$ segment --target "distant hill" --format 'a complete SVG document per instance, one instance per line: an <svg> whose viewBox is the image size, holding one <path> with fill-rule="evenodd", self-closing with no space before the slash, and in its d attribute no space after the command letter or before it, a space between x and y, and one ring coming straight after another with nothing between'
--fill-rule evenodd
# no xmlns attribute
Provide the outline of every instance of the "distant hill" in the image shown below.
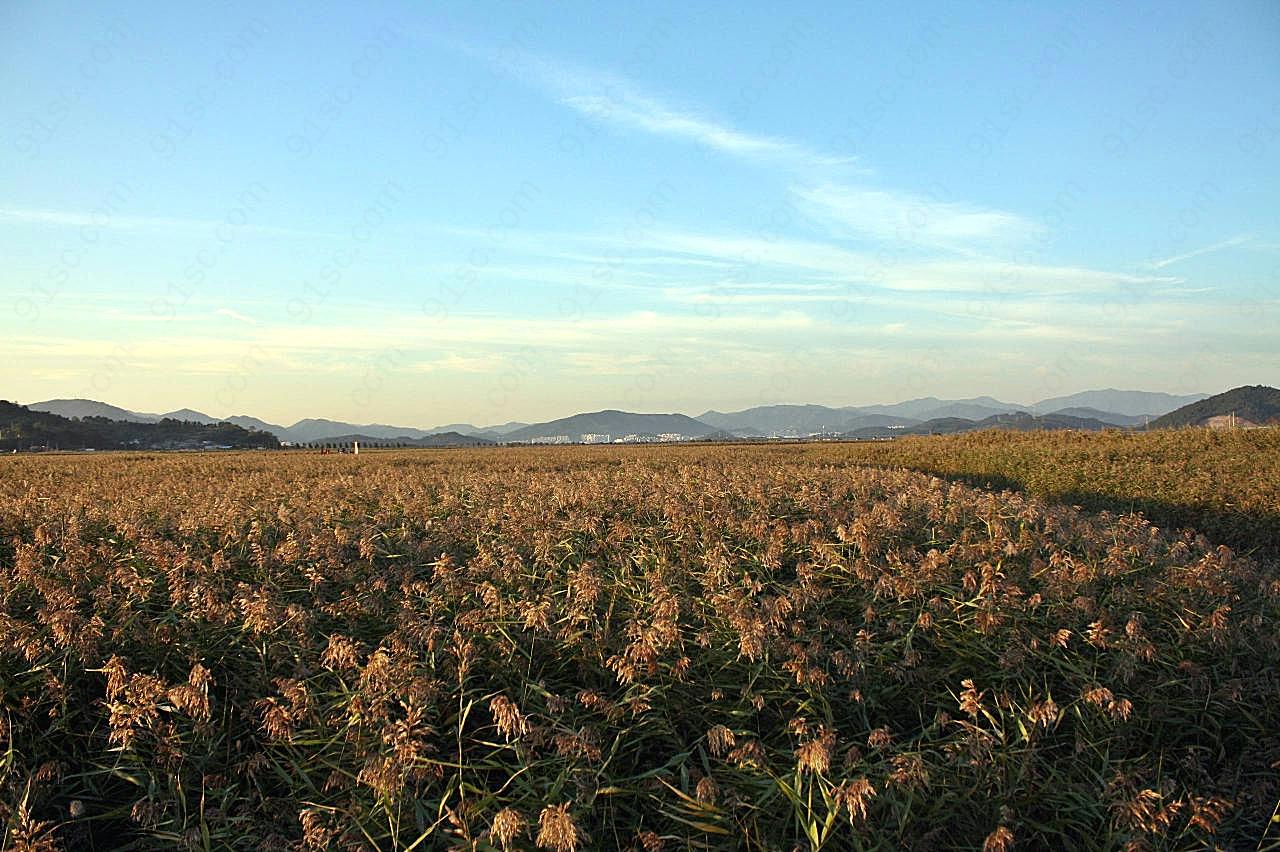
<svg viewBox="0 0 1280 852"><path fill-rule="evenodd" d="M243 415L238 415L225 418L225 422L229 422L247 429L255 429L272 433L282 440L289 440L285 436L287 429L282 426L266 422L255 417Z"/></svg>
<svg viewBox="0 0 1280 852"><path fill-rule="evenodd" d="M717 431L716 427L682 414L641 414L610 410L580 414L544 423L531 425L507 434L503 439L508 442L522 442L565 435L570 441L581 441L583 434L609 434L615 439L629 434L642 435L657 435L665 433L677 433L692 438L698 438Z"/></svg>
<svg viewBox="0 0 1280 852"><path fill-rule="evenodd" d="M499 437L499 433L475 425L470 423L450 423L433 427L427 431L431 434L436 434L448 432L455 432L464 435L468 435L482 437L491 439Z"/></svg>
<svg viewBox="0 0 1280 852"><path fill-rule="evenodd" d="M313 447L325 444L348 445L358 441L362 447L374 448L380 445L400 445L416 447L431 447L492 446L495 442L481 437L453 432L444 432L418 437L400 436L393 438L378 437L365 434L351 434L336 436L307 443Z"/></svg>
<svg viewBox="0 0 1280 852"><path fill-rule="evenodd" d="M1115 426L1093 418L1084 418L1061 414L1036 415L1023 411L997 415L978 421L975 425L975 429L987 429L992 428L1022 431L1047 431L1058 430L1101 431Z"/></svg>
<svg viewBox="0 0 1280 852"><path fill-rule="evenodd" d="M176 410L159 416L163 419L169 419L184 422L194 422L208 425L223 422L218 418L213 417L207 414L187 408Z"/></svg>
<svg viewBox="0 0 1280 852"><path fill-rule="evenodd" d="M946 400L931 396L892 404L885 404L858 406L856 411L864 413L876 413L925 420L950 416L965 416L957 412L967 411L979 418L1002 412L1025 409L1026 406L1004 402L988 396L953 400Z"/></svg>
<svg viewBox="0 0 1280 852"><path fill-rule="evenodd" d="M1142 426L1152 418L1145 416L1126 415L1114 412L1104 411L1089 407L1080 406L1078 407L1070 407L1048 412L1048 414L1096 420L1116 426L1127 427Z"/></svg>
<svg viewBox="0 0 1280 852"><path fill-rule="evenodd" d="M1137 417L1158 417L1186 405L1205 398L1206 394L1177 395L1155 392L1104 389L1084 392L1042 400L1029 408L1035 413L1060 411L1064 409L1081 407Z"/></svg>
<svg viewBox="0 0 1280 852"><path fill-rule="evenodd" d="M289 440L301 443L308 443L314 441L333 440L346 435L359 434L374 438L390 440L402 437L417 438L425 437L430 433L426 430L409 427L402 427L379 424L356 424L319 418L310 418L299 421L286 429Z"/></svg>
<svg viewBox="0 0 1280 852"><path fill-rule="evenodd" d="M908 425L920 422L914 419L878 413L866 413L857 407L835 408L819 405L771 405L727 413L709 411L697 417L698 421L741 436L797 435L802 436L819 433L839 433L866 426Z"/></svg>
<svg viewBox="0 0 1280 852"><path fill-rule="evenodd" d="M958 418L981 420L986 418L1019 410L1024 407L1005 404L992 405L985 402L964 401L950 402L928 410L920 415L921 419Z"/></svg>
<svg viewBox="0 0 1280 852"><path fill-rule="evenodd" d="M911 426L920 423L919 419L876 413L865 413L854 416L850 421L851 428L870 426Z"/></svg>
<svg viewBox="0 0 1280 852"><path fill-rule="evenodd" d="M1022 406L984 396L968 399L954 400L926 397L892 404L834 407L806 404L760 406L735 412L708 411L698 416L698 420L743 436L794 435L802 436L819 433L848 433L880 426L913 426L924 421L951 417L978 420L997 414L1019 410Z"/></svg>
<svg viewBox="0 0 1280 852"><path fill-rule="evenodd" d="M852 415L850 411L819 405L804 405L786 404L780 405L760 406L735 412L724 413L712 410L698 416L698 421L720 429L743 435L767 435L793 432L804 434L826 430L837 431L849 421Z"/></svg>
<svg viewBox="0 0 1280 852"><path fill-rule="evenodd" d="M269 432L280 440L300 443L339 438L346 435L359 434L380 440L389 440L401 437L419 438L451 431L493 440L506 433L529 425L522 422L514 422L488 427L478 427L471 424L449 424L428 429L380 424L360 424L314 418L300 420L291 426L284 426L246 415L218 418L200 411L185 408L159 415L132 411L98 401L85 399L56 399L29 405L31 410L48 412L71 418L94 416L123 421L155 423L164 418L204 424L228 422L246 429Z"/></svg>
<svg viewBox="0 0 1280 852"><path fill-rule="evenodd" d="M961 432L970 431L977 427L977 421L971 419L956 417L942 417L929 420L901 430L886 431L885 435L902 434L931 435L929 434L950 434Z"/></svg>
<svg viewBox="0 0 1280 852"><path fill-rule="evenodd" d="M1023 411L996 414L979 420L955 417L936 418L906 428L865 427L850 431L844 436L859 439L897 437L911 435L951 434L989 429L1001 429L1019 431L1055 431L1059 430L1098 431L1110 428L1117 428L1116 425L1092 418L1085 418L1062 414L1054 414L1039 416Z"/></svg>
<svg viewBox="0 0 1280 852"><path fill-rule="evenodd" d="M529 425L528 423L519 421L509 421L511 422L484 427L484 431L494 433L500 435L505 435Z"/></svg>
<svg viewBox="0 0 1280 852"><path fill-rule="evenodd" d="M530 425L529 423L521 421L509 421L511 422L483 427L468 423L451 423L432 427L426 431L430 434L437 434L450 431L454 431L464 435L473 435L500 441L503 436Z"/></svg>
<svg viewBox="0 0 1280 852"><path fill-rule="evenodd" d="M1280 390L1265 385L1239 387L1186 405L1151 422L1150 428L1170 428L1205 425L1210 418L1235 414L1237 420L1244 420L1259 425L1270 425L1280 423Z"/></svg>
<svg viewBox="0 0 1280 852"><path fill-rule="evenodd" d="M698 417L702 422L746 436L779 435L806 435L823 431L871 435L880 434L866 429L876 426L914 426L923 422L958 419L979 422L998 415L1024 411L1039 415L1056 414L1087 420L1097 420L1113 426L1136 426L1185 404L1204 398L1203 394L1180 396L1165 393L1103 389L1043 400L1033 405L1011 403L989 396L960 399L945 399L932 396L888 404L834 407L802 404L762 406L735 412L708 411ZM934 427L950 428L946 422L939 422Z"/></svg>
<svg viewBox="0 0 1280 852"><path fill-rule="evenodd" d="M693 439L700 442L733 442L743 440L743 436L724 430L716 430Z"/></svg>
<svg viewBox="0 0 1280 852"><path fill-rule="evenodd" d="M161 418L155 415L141 414L94 400L82 399L55 399L30 404L26 407L32 411L51 413L66 418L99 417L128 422L156 422Z"/></svg>
<svg viewBox="0 0 1280 852"><path fill-rule="evenodd" d="M433 433L416 440L414 445L424 447L471 446L494 446L495 441L480 436L461 433L454 431Z"/></svg>
<svg viewBox="0 0 1280 852"><path fill-rule="evenodd" d="M0 401L0 450L63 449L195 449L217 447L243 448L280 446L278 440L269 433L249 431L230 423L206 424L167 419L152 424L90 416L72 419L48 412L36 411L10 402Z"/></svg>
<svg viewBox="0 0 1280 852"><path fill-rule="evenodd" d="M357 436L354 440L375 441L401 441L416 440L438 434L455 432L465 436L474 436L490 440L496 439L497 434L470 424L450 424L427 429L379 424L360 424L322 419L309 419L301 420L289 427L268 423L257 418L241 415L237 415L226 420L239 425L271 432L284 441L307 444L326 441L335 442Z"/></svg>

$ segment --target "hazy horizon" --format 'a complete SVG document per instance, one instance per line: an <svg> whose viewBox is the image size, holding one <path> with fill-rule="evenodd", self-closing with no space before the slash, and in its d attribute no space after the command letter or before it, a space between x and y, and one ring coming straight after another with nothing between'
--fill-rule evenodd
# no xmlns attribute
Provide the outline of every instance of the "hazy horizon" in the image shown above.
<svg viewBox="0 0 1280 852"><path fill-rule="evenodd" d="M0 119L0 291L11 304L0 329L0 395L25 402L81 397L157 414L180 407L289 424L302 417L421 426L539 421L600 409L701 413L791 402L841 406L988 395L1018 404L1102 387L1209 395L1243 384L1280 384L1280 5L1261 2L1062 6L921 5L908 11L823 4L795 12L737 5L730 14L669 3L637 9L466 4L424 12L405 2L291 12L238 3L208 11L148 3L106 7L15 2L0 10L5 110Z"/></svg>
<svg viewBox="0 0 1280 852"><path fill-rule="evenodd" d="M187 409L198 413L221 418L249 416L278 425L288 427L304 420L326 420L367 425L401 426L418 430L453 424L468 424L482 428L505 425L510 422L536 423L557 420L578 414L614 410L636 413L682 414L695 418L712 411L727 413L759 407L821 405L836 409L887 406L924 399L937 398L943 402L985 398L993 398L1003 403L1025 406L1029 409L1039 403L1040 399L1007 399L993 394L975 394L962 397L947 397L934 394L926 394L918 397L862 402L840 402L788 401L762 402L731 408L713 406L682 410L654 410L650 411L619 409L609 407L576 409L538 417L514 417L502 422L490 422L472 418L439 419L416 422L395 422L381 418L359 417L353 419L312 412L281 417L265 416L249 411L216 411L188 405L142 408L125 405L106 399L86 400L112 405L139 415L162 415ZM1170 393L1130 388L1087 388L1043 398L1048 399L1091 391L1130 393ZM30 400L9 400L25 405L56 401L72 401L85 398L51 397ZM1172 393L1173 396L1211 396L1224 388L1209 392Z"/></svg>

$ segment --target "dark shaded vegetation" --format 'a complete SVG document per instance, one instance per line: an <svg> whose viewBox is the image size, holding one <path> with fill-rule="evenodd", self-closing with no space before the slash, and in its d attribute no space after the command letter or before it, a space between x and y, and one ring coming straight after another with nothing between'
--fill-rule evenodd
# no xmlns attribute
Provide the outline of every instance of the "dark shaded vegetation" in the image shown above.
<svg viewBox="0 0 1280 852"><path fill-rule="evenodd" d="M113 420L102 417L67 418L52 413L33 411L23 406L0 400L0 451L43 449L64 450L94 449L103 450L142 449L191 449L215 447L244 448L272 448L280 446L278 439L270 433L247 430L227 422L211 424L165 419L152 423Z"/></svg>

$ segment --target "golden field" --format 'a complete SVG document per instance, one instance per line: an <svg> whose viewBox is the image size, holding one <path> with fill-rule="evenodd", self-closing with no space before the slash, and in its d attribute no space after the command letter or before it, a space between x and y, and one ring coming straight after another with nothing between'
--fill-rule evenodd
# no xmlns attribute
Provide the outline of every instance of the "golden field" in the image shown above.
<svg viewBox="0 0 1280 852"><path fill-rule="evenodd" d="M1096 511L1140 512L1162 526L1194 529L1242 552L1280 558L1280 429L1221 431L1206 429L1165 430L1147 433L1016 432L984 431L939 438L913 438L886 443L846 445L845 459L875 464L904 466L1000 488L1014 487Z"/></svg>
<svg viewBox="0 0 1280 852"><path fill-rule="evenodd" d="M0 460L0 812L6 849L108 848L731 849L1280 848L1280 578L1269 533L1280 514L1280 438L1269 432L1063 436L985 434L873 444L409 450L346 456L279 452L6 457Z"/></svg>

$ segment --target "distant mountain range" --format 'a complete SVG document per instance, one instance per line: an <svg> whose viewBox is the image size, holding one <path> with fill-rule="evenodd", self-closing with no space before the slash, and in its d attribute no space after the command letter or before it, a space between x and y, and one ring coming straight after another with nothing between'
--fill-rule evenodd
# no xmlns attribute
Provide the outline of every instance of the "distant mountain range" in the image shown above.
<svg viewBox="0 0 1280 852"><path fill-rule="evenodd" d="M321 439L307 443L312 446L330 444L341 446L356 443L365 447L393 446L422 447L494 446L496 442L478 436L461 434L455 431L449 431L416 438L402 436L391 439L363 434L348 434Z"/></svg>
<svg viewBox="0 0 1280 852"><path fill-rule="evenodd" d="M703 423L746 437L758 437L774 435L804 435L816 433L834 434L868 426L912 425L920 421L913 418L864 412L856 408L834 408L818 405L771 405L730 413L708 411L696 418Z"/></svg>
<svg viewBox="0 0 1280 852"><path fill-rule="evenodd" d="M1176 395L1139 391L1124 391L1111 389L1089 391L1043 400L1027 408L1034 413L1047 413L1080 407L1136 417L1157 417L1189 404L1207 398L1207 394Z"/></svg>
<svg viewBox="0 0 1280 852"><path fill-rule="evenodd" d="M1153 418L1148 416L1130 415L1100 410L1095 408L1084 406L1075 406L1054 410L1050 414L1098 420L1113 426L1130 427L1143 426Z"/></svg>
<svg viewBox="0 0 1280 852"><path fill-rule="evenodd" d="M0 400L0 451L44 449L67 450L269 448L279 447L277 439L269 433L247 430L226 422L210 423L163 418L151 423L89 415L74 419Z"/></svg>
<svg viewBox="0 0 1280 852"><path fill-rule="evenodd" d="M135 412L97 401L84 399L57 399L25 406L31 410L54 414L68 418L103 417L112 420L140 423L155 423L167 418L200 423L217 422L205 415L194 418L180 415L200 414L187 409L167 414L152 414Z"/></svg>
<svg viewBox="0 0 1280 852"><path fill-rule="evenodd" d="M270 433L282 442L304 444L360 441L436 446L459 442L498 443L556 440L581 441L588 435L594 440L680 435L687 439L833 436L866 437L942 433L986 428L1071 429L1129 428L1162 423L1157 418L1206 399L1207 394L1177 395L1154 392L1103 389L1056 397L1025 405L985 396L960 399L925 397L889 404L837 407L809 404L766 405L733 412L707 411L695 418L682 414L641 414L612 410L578 414L543 423L512 422L482 427L465 422L425 428L372 423L362 424L308 417L287 427L242 414L220 419L188 408L162 414L135 412L95 400L59 399L30 404L29 409L70 418L99 417L137 423L157 423L166 418L207 425L226 422L246 430Z"/></svg>
<svg viewBox="0 0 1280 852"><path fill-rule="evenodd" d="M920 398L894 404L862 406L859 410L869 413L876 413L910 418L920 421L944 417L981 418L1000 413L1027 409L1029 406L1001 401L988 396L954 400L945 400L934 397Z"/></svg>
<svg viewBox="0 0 1280 852"><path fill-rule="evenodd" d="M933 421L949 419L978 423L999 415L1022 411L1042 415L1055 414L1087 420L1097 420L1107 425L1128 427L1141 425L1148 419L1174 410L1183 405L1205 398L1205 394L1179 396L1162 393L1105 389L1049 399L1028 405L1005 402L989 396L951 400L927 397L889 404L834 408L818 405L769 405L728 413L709 411L699 416L699 420L743 436L802 436L815 433L840 434L857 432L875 427L912 427Z"/></svg>
<svg viewBox="0 0 1280 852"><path fill-rule="evenodd" d="M352 436L356 439L407 442L452 432L468 437L477 437L496 441L509 432L529 425L522 422L514 422L483 428L468 424L452 424L426 429L378 424L359 424L323 419L303 419L288 427L268 422L252 416L240 415L219 418L187 408L163 414L135 412L95 400L81 399L54 399L27 405L30 410L50 413L69 418L104 417L114 420L142 423L154 423L166 418L204 424L227 422L246 429L271 433L279 440L292 443L309 443L323 441L337 443Z"/></svg>
<svg viewBox="0 0 1280 852"><path fill-rule="evenodd" d="M682 414L640 414L611 410L579 414L541 424L530 425L511 432L504 436L506 442L520 442L543 438L566 437L569 441L578 442L586 435L609 436L613 439L623 438L628 435L645 436L656 436L665 434L680 435L686 438L698 438L720 431L717 427Z"/></svg>
<svg viewBox="0 0 1280 852"><path fill-rule="evenodd" d="M940 417L905 427L865 427L845 433L841 436L858 439L883 438L912 435L951 434L988 429L1001 429L1017 431L1052 431L1056 430L1097 431L1112 428L1117 428L1117 424L1090 417L1081 417L1060 413L1037 415L1023 411L996 414L979 420L957 417Z"/></svg>

